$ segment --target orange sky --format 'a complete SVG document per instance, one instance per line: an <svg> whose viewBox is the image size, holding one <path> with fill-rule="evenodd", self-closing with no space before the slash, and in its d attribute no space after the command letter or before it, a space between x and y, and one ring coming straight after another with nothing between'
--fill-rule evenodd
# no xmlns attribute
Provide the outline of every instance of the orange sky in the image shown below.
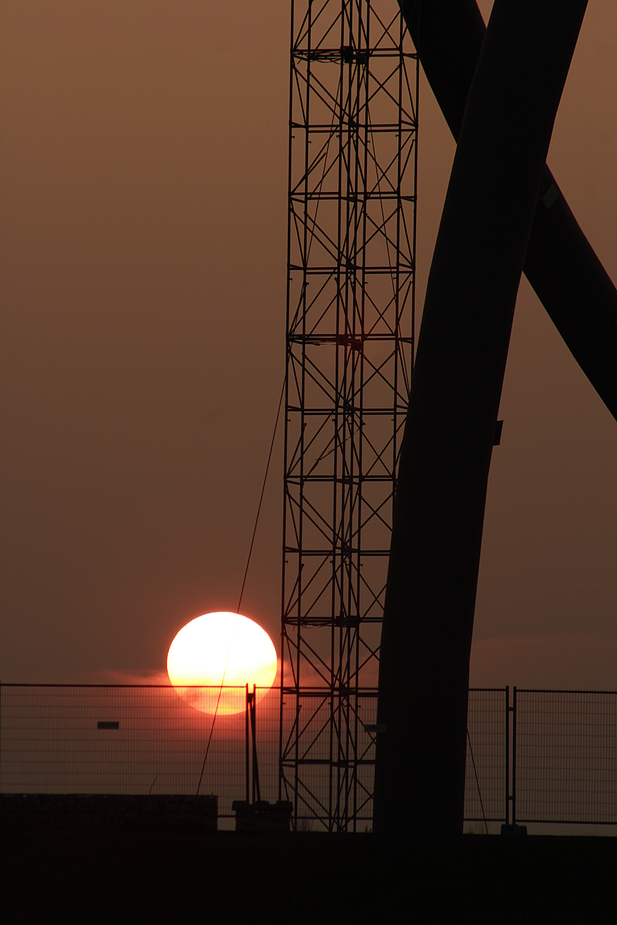
<svg viewBox="0 0 617 925"><path fill-rule="evenodd" d="M168 645L181 625L199 613L236 606L283 374L284 334L289 8L283 0L254 4L215 4L194 0L4 0L0 3L1 485L2 546L0 680L9 681L81 680L96 672L154 673L164 669ZM519 298L500 417L505 419L502 444L494 453L489 490L472 663L472 683L617 688L617 426L581 374L524 281ZM549 162L574 212L613 280L617 278L617 11L612 0L590 2L555 128ZM424 86L421 101L419 192L419 296L427 276L454 147L429 90ZM281 448L268 487L243 609L277 636L280 601Z"/></svg>

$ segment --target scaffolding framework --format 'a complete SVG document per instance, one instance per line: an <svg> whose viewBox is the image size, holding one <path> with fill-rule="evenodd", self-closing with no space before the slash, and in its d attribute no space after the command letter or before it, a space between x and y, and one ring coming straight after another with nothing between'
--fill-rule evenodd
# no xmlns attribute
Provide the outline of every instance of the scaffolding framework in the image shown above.
<svg viewBox="0 0 617 925"><path fill-rule="evenodd" d="M282 617L281 796L293 801L296 826L313 819L330 831L359 830L371 820L378 663L397 462L408 400L413 360L418 63L396 0L296 0L292 6L289 173L287 352L284 483L284 535Z"/></svg>

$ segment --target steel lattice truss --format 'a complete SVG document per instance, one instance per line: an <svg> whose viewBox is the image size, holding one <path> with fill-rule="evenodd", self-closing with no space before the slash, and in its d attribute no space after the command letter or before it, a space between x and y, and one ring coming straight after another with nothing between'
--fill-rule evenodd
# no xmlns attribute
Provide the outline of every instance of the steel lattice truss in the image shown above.
<svg viewBox="0 0 617 925"><path fill-rule="evenodd" d="M415 241L417 60L395 0L299 0L292 7L288 265L286 422L284 486L283 651L281 765L281 788L294 802L296 820L314 817L330 829L352 829L371 817L374 735L379 650L396 468L409 392L413 352Z"/></svg>

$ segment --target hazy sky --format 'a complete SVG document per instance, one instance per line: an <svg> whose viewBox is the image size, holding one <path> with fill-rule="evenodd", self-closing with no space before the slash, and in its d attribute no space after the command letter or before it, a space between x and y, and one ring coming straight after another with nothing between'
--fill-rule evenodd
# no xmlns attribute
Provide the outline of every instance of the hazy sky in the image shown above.
<svg viewBox="0 0 617 925"><path fill-rule="evenodd" d="M236 607L284 370L289 4L280 0L236 4L184 0L0 0L1 515L2 549L0 681L62 681L147 676L164 670L168 644L184 622L205 611ZM518 302L500 417L505 420L501 447L493 455L472 659L472 683L617 688L617 426L579 370L525 281ZM574 212L613 280L617 280L617 11L612 0L590 0L555 129L548 160ZM455 145L425 83L421 92L419 195L419 294L421 302ZM242 610L277 635L280 616L282 445L279 440Z"/></svg>

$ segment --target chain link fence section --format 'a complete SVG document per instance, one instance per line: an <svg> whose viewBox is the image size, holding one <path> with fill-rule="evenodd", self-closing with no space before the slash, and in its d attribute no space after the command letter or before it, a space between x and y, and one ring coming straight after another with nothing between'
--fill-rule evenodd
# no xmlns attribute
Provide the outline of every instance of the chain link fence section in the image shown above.
<svg viewBox="0 0 617 925"><path fill-rule="evenodd" d="M380 728L376 725L377 697L372 691L350 703L346 722L355 717L357 729L348 749L343 750L341 741L330 735L333 705L329 689L305 689L299 705L289 695L283 702L283 743L282 756L283 796L294 804L294 817L298 827L326 831L340 815L348 818L354 831L364 831L372 827L375 745ZM501 823L506 821L507 786L507 751L508 697L506 689L473 689L469 691L467 754L465 794L465 822ZM340 775L340 787L336 774L330 774L330 768L344 765L348 773ZM294 722L301 727L294 731Z"/></svg>
<svg viewBox="0 0 617 925"><path fill-rule="evenodd" d="M344 754L329 734L333 705L328 691L313 690L304 698L298 715L291 699L284 701L281 718L280 688L256 691L256 769L253 757L253 746L246 708L246 690L226 688L223 709L214 722L212 714L195 710L190 703L217 704L215 688L192 688L180 691L164 685L35 685L4 684L0 686L0 793L51 794L217 795L219 818L232 820L232 801L253 798L256 772L259 798L274 803L279 797L279 734L283 735L283 760L282 799L292 799L299 828L329 829L329 821L338 814L351 815L356 831L367 831L372 825L377 700L374 691L359 699L350 716L358 727ZM474 691L470 691L466 803L466 820L499 820L504 789L505 691ZM354 774L323 774L329 764L353 766ZM302 723L304 750L296 752L293 724ZM304 774L296 776L295 767L303 767Z"/></svg>
<svg viewBox="0 0 617 925"><path fill-rule="evenodd" d="M467 746L465 785L465 821L483 823L493 822L502 823L506 821L507 791L507 761L508 697L506 689L470 689L468 699Z"/></svg>
<svg viewBox="0 0 617 925"><path fill-rule="evenodd" d="M0 685L0 792L31 794L196 794L207 750L208 755L198 793L218 795L219 815L231 816L231 802L245 793L245 687L226 691L227 705L239 711L232 715L218 715L212 735L213 715L195 710L172 686L126 685ZM196 689L181 690L190 699Z"/></svg>
<svg viewBox="0 0 617 925"><path fill-rule="evenodd" d="M256 767L247 713L246 688L225 687L224 698L218 698L219 688L196 687L175 689L166 685L34 685L0 684L0 794L46 794L217 795L219 818L233 819L232 802L252 794L254 777L258 778L260 799L275 802L278 797L278 770L280 689L256 689ZM210 712L201 712L190 704L207 705ZM218 700L220 712L213 716Z"/></svg>
<svg viewBox="0 0 617 925"><path fill-rule="evenodd" d="M375 744L377 734L375 695L360 698L344 721L357 723L356 734L346 750L330 736L332 702L327 689L311 691L298 706L291 697L284 699L281 716L280 688L256 691L254 749L244 688L225 690L225 711L216 716L193 708L197 689L178 691L167 685L32 685L4 684L0 686L0 792L6 794L55 794L216 795L222 827L233 827L232 801L259 798L274 804L279 797L293 801L295 821L300 828L328 829L337 814L350 818L356 832L372 827ZM522 823L617 824L617 692L515 690L512 703L507 688L469 690L465 821L487 830L488 824L507 821L507 804L511 800L512 819ZM325 768L352 767L353 774L331 775ZM302 723L302 751L292 726ZM209 688L200 702L212 704L213 692ZM279 763L279 736L282 731L283 751Z"/></svg>
<svg viewBox="0 0 617 925"><path fill-rule="evenodd" d="M617 692L517 690L516 695L516 822L617 824Z"/></svg>

